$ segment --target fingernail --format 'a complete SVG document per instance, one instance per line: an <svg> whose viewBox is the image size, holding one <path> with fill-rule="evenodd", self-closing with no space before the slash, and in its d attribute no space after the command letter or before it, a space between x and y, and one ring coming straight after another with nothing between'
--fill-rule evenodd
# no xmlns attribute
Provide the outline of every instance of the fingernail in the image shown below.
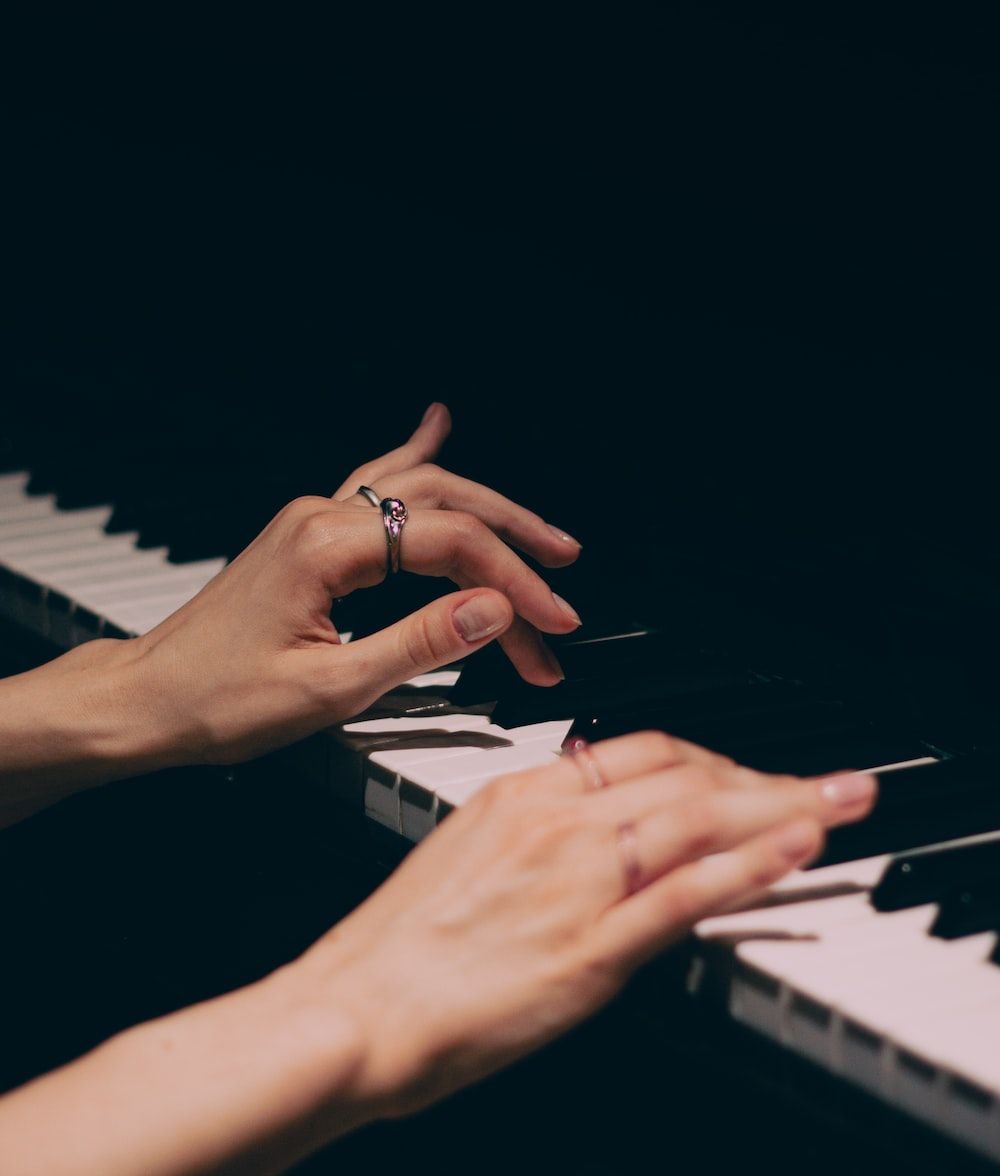
<svg viewBox="0 0 1000 1176"><path fill-rule="evenodd" d="M508 611L492 595L480 595L464 602L453 612L453 624L462 637L468 642L476 642L493 635L505 628L508 618Z"/></svg>
<svg viewBox="0 0 1000 1176"><path fill-rule="evenodd" d="M569 603L554 592L552 594L554 600L561 610L565 612L568 617L579 627L582 623L581 618Z"/></svg>
<svg viewBox="0 0 1000 1176"><path fill-rule="evenodd" d="M437 410L439 407L439 402L432 402L425 411L425 412L421 420L421 424L425 423Z"/></svg>
<svg viewBox="0 0 1000 1176"><path fill-rule="evenodd" d="M873 776L864 774L847 774L830 778L820 786L821 796L832 806L838 808L854 808L871 799L877 786Z"/></svg>
<svg viewBox="0 0 1000 1176"><path fill-rule="evenodd" d="M558 660L550 648L542 642L541 649L550 668L558 677L559 680L565 680L565 674Z"/></svg>
<svg viewBox="0 0 1000 1176"><path fill-rule="evenodd" d="M551 524L547 524L548 528L557 539L568 544L577 546L578 548L582 546L578 540L569 534Z"/></svg>
<svg viewBox="0 0 1000 1176"><path fill-rule="evenodd" d="M815 826L812 822L805 820L799 820L787 826L778 833L776 840L778 850L786 859L790 863L794 865L806 860L813 851L816 845L816 831Z"/></svg>

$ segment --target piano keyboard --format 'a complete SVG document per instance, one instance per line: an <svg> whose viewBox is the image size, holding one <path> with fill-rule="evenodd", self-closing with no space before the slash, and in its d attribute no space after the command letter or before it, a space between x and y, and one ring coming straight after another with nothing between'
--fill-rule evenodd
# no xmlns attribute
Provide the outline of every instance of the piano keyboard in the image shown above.
<svg viewBox="0 0 1000 1176"><path fill-rule="evenodd" d="M997 931L992 929L948 940L934 933L938 913L961 901L961 893L943 887L936 900L889 912L876 909L879 885L894 863L887 855L797 873L774 889L772 904L706 920L696 929L699 946L688 982L694 991L720 962L728 977L728 1009L735 1019L994 1160L1000 1159L1000 976L996 961ZM981 838L921 850L928 856L977 846ZM1000 851L1000 836L986 839Z"/></svg>
<svg viewBox="0 0 1000 1176"><path fill-rule="evenodd" d="M226 565L223 557L172 564L166 548L140 549L137 531L111 535L104 530L112 515L111 505L73 510L59 510L53 495L28 495L28 473L0 474L0 566L4 573L0 609L13 620L66 648L102 636L133 636L147 632L188 601Z"/></svg>
<svg viewBox="0 0 1000 1176"><path fill-rule="evenodd" d="M764 902L749 910L704 921L695 931L696 950L688 980L692 994L701 990L708 975L725 985L730 1016L983 1155L1000 1161L1000 955L995 928L1000 928L1000 811L974 809L995 832L923 847L916 852L929 858L987 845L997 851L979 888L993 900L985 905L986 931L972 920L973 933L945 939L934 928L951 908L969 906L954 877L940 879L932 902L923 894L913 908L882 911L871 900L892 867L912 872L914 856L881 854L798 872L780 883ZM477 714L442 714L437 717L385 717L346 723L335 735L333 786L380 824L414 843L497 775L554 761L572 724L568 719L503 730ZM940 765L931 755L896 765L867 765L879 771L884 793L889 793L891 774L901 781ZM483 746L462 745L458 736L480 740ZM494 739L506 739L508 746L487 746Z"/></svg>
<svg viewBox="0 0 1000 1176"><path fill-rule="evenodd" d="M993 961L1000 916L989 883L1000 876L1000 854L962 890L961 868L948 869L912 903L876 909L891 877L924 877L911 858L874 850L863 841L837 862L787 878L762 905L704 922L698 929L689 987L700 991L709 975L726 983L729 1011L734 1018L986 1156L1000 1160L1000 1052L992 1047L1000 1034L1000 970ZM323 733L295 749L304 772L407 842L417 842L494 777L554 761L578 715L530 715L506 704L502 712L521 718L498 724L491 703L453 705L449 698L459 672L446 670L420 678L353 721ZM28 473L0 474L0 612L65 648L104 635L123 637L147 632L198 592L226 563L222 556L178 562L172 548L140 545L138 531L106 532L111 505L61 510L52 494L28 494ZM905 820L885 847L894 852L928 844L923 863L1000 847L1000 814L976 787L960 792L966 803L945 827L945 793L922 785L915 773L938 771L937 750L911 741L861 739L820 705L789 705L789 686L759 696L755 677L701 670L695 676L706 700L726 699L721 727L687 704L678 711L711 741L715 729L753 730L755 707L779 716L769 748L745 744L765 764L786 746L799 754L814 724L828 756L839 746L901 748L894 757L830 764L883 771L883 793ZM925 806L923 826L906 810L907 785ZM766 700L741 710L731 700L745 689ZM648 689L639 708L644 719L658 712ZM893 768L904 786L892 793L886 782ZM621 715L594 730L613 733ZM941 814L941 836L926 834ZM676 702L682 691L674 679L668 692Z"/></svg>

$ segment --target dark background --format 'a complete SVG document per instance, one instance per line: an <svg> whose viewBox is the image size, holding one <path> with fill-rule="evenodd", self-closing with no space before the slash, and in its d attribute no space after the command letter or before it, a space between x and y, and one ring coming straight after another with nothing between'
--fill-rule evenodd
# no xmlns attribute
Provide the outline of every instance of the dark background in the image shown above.
<svg viewBox="0 0 1000 1176"><path fill-rule="evenodd" d="M287 9L226 15L38 10L8 27L5 44L2 462L93 470L148 463L150 481L191 470L244 510L250 534L285 493L331 491L350 467L403 438L433 398L450 404L457 425L446 463L515 495L585 541L585 558L560 589L581 608L657 615L663 576L694 566L704 581L918 675L993 703L997 642L994 425L998 243L995 163L1000 83L991 5L712 3ZM9 886L32 887L57 933L16 967L15 1006L46 1009L9 1039L6 1081L19 1080L128 1022L225 987L287 956L375 883L345 845L304 853L294 812L276 841L270 781L233 793L186 777L139 794L113 789L47 815L4 840ZM480 1101L339 1156L338 1163L390 1163L452 1137L451 1160L522 1113L552 1093L594 1045L624 1031L612 1020ZM659 1111L619 1082L615 1119L593 1160L595 1171L636 1164L618 1143ZM751 1099L720 1166L767 1147L768 1125ZM122 907L122 878L168 873L179 840L187 863L171 894L137 887ZM847 1144L826 1153L806 1125L788 1162L842 1168ZM591 1082L578 1076L554 1121L548 1157ZM69 955L86 1009L59 1003ZM119 903L88 949L89 912ZM57 846L62 873L38 865L38 845ZM269 927L266 947L248 947L244 924ZM704 1108L717 1079L690 1080ZM69 878L91 879L66 909ZM80 821L104 838L80 845ZM625 1051L606 1065L640 1069ZM183 788L199 796L194 823ZM571 1168L588 1170L579 1142Z"/></svg>
<svg viewBox="0 0 1000 1176"><path fill-rule="evenodd" d="M889 526L897 519L977 544L991 477L997 255L995 149L998 84L989 6L956 5L934 12L899 5L653 4L364 9L181 18L75 13L9 38L11 101L6 137L12 399L50 433L115 433L134 444L205 444L223 460L263 433L271 450L330 447L330 475L408 429L431 398L454 406L462 459L550 503L567 495L556 522L592 538L588 509L627 478L640 490L661 488L670 527L694 510L760 530L823 524Z"/></svg>

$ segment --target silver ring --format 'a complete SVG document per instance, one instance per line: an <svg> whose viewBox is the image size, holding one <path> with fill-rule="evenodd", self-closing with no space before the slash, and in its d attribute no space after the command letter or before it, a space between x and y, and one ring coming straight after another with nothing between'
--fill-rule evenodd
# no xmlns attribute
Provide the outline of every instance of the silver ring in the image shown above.
<svg viewBox="0 0 1000 1176"><path fill-rule="evenodd" d="M408 517L408 512L404 503L396 498L387 497L382 499L379 504L382 512L382 518L386 534L387 551L386 556L386 576L400 572L400 544L402 531Z"/></svg>
<svg viewBox="0 0 1000 1176"><path fill-rule="evenodd" d="M355 493L362 495L369 501L371 505L377 508L380 507L381 500L376 492L370 487L361 485Z"/></svg>

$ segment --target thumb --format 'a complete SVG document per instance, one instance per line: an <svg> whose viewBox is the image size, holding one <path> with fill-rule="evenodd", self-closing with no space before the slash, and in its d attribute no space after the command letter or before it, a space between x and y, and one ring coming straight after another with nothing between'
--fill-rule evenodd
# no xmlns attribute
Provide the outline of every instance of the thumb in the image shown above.
<svg viewBox="0 0 1000 1176"><path fill-rule="evenodd" d="M511 625L514 613L510 602L499 592L489 589L474 589L450 594L437 600L390 626L342 648L341 658L345 658L350 672L352 660L365 680L358 683L361 692L373 699L419 674L432 671L466 656L502 633Z"/></svg>

